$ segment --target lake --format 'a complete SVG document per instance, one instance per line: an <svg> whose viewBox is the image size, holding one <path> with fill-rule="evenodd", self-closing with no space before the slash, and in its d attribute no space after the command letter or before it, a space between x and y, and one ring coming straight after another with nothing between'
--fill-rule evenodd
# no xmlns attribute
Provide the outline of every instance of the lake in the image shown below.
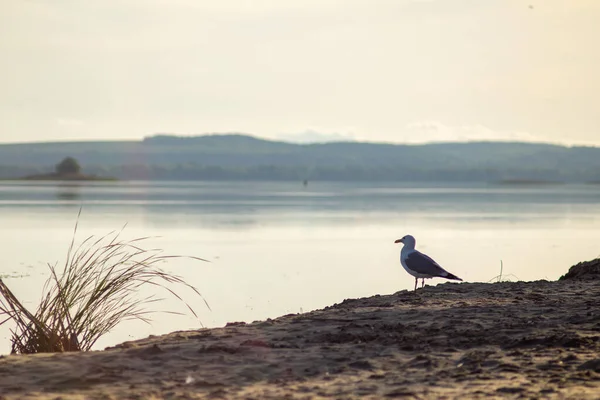
<svg viewBox="0 0 600 400"><path fill-rule="evenodd" d="M91 235L101 236L127 225L122 234L124 239L151 236L146 247L163 249L165 254L191 255L208 259L210 263L177 258L163 267L197 287L213 309L209 311L200 299L186 292L185 297L197 311L200 319L163 313L154 315L152 325L129 321L98 341L96 349L124 341L177 330L219 326L232 321L251 321L314 310L350 298L392 293L413 287L414 281L399 264L400 246L393 241L407 234L415 235L418 248L431 256L449 271L470 282L488 282L499 274L502 260L504 279L517 280L557 279L575 263L600 257L600 185L541 185L365 183L301 182L150 182L45 183L0 181L0 237L3 253L0 274L16 296L34 309L48 275L47 263L64 263L79 210L82 206L76 243ZM0 354L10 351L8 325L0 326ZM167 310L181 309L179 304L170 298L156 307ZM443 283L443 279L433 279L428 284Z"/></svg>

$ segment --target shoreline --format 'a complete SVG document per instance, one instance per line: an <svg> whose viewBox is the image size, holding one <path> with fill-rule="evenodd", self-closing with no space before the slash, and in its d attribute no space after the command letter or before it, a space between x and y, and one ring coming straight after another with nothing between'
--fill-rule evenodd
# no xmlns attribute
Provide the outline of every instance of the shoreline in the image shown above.
<svg viewBox="0 0 600 400"><path fill-rule="evenodd" d="M44 182L48 181L55 182L76 182L99 181L118 181L118 179L114 177L106 177L94 175L78 174L62 174L50 173L50 174L28 175L30 176L20 177L12 180L19 181L37 181Z"/></svg>
<svg viewBox="0 0 600 400"><path fill-rule="evenodd" d="M232 322L224 327L172 333L124 343L101 351L70 353L5 356L0 359L0 394L3 399L50 399L59 396L63 399L150 398L245 398L268 399L325 397L338 398L436 398L531 397L593 399L600 389L600 312L596 306L600 295L600 280L580 280L485 283L447 283L389 295L347 300L324 309L246 324Z"/></svg>

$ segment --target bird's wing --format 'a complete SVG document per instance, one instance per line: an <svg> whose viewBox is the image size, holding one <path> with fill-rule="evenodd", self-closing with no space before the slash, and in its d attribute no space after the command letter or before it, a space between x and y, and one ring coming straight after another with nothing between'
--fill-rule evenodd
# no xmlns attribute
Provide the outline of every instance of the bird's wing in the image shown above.
<svg viewBox="0 0 600 400"><path fill-rule="evenodd" d="M411 270L419 274L441 277L444 277L448 275L448 272L446 271L436 262L428 256L416 250L409 254L405 260L406 266Z"/></svg>

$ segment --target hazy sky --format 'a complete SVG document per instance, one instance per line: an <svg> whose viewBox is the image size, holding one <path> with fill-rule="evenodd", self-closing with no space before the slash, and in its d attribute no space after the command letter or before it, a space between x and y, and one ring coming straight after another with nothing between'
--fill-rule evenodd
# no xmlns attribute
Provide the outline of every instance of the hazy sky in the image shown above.
<svg viewBox="0 0 600 400"><path fill-rule="evenodd" d="M186 135L213 132L244 132L263 137L303 140L348 138L367 141L408 142L478 139L512 139L600 145L600 0L153 0L0 0L0 142L139 138L159 132Z"/></svg>

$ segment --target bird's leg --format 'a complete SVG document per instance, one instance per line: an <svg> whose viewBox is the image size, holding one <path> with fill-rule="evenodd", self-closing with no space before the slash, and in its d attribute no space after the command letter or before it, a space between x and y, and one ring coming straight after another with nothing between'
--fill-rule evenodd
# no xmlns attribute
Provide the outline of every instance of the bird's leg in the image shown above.
<svg viewBox="0 0 600 400"><path fill-rule="evenodd" d="M424 278L422 278L422 284L421 288L425 287L424 286Z"/></svg>
<svg viewBox="0 0 600 400"><path fill-rule="evenodd" d="M414 290L416 291L418 283L418 278L415 278L415 285Z"/></svg>

